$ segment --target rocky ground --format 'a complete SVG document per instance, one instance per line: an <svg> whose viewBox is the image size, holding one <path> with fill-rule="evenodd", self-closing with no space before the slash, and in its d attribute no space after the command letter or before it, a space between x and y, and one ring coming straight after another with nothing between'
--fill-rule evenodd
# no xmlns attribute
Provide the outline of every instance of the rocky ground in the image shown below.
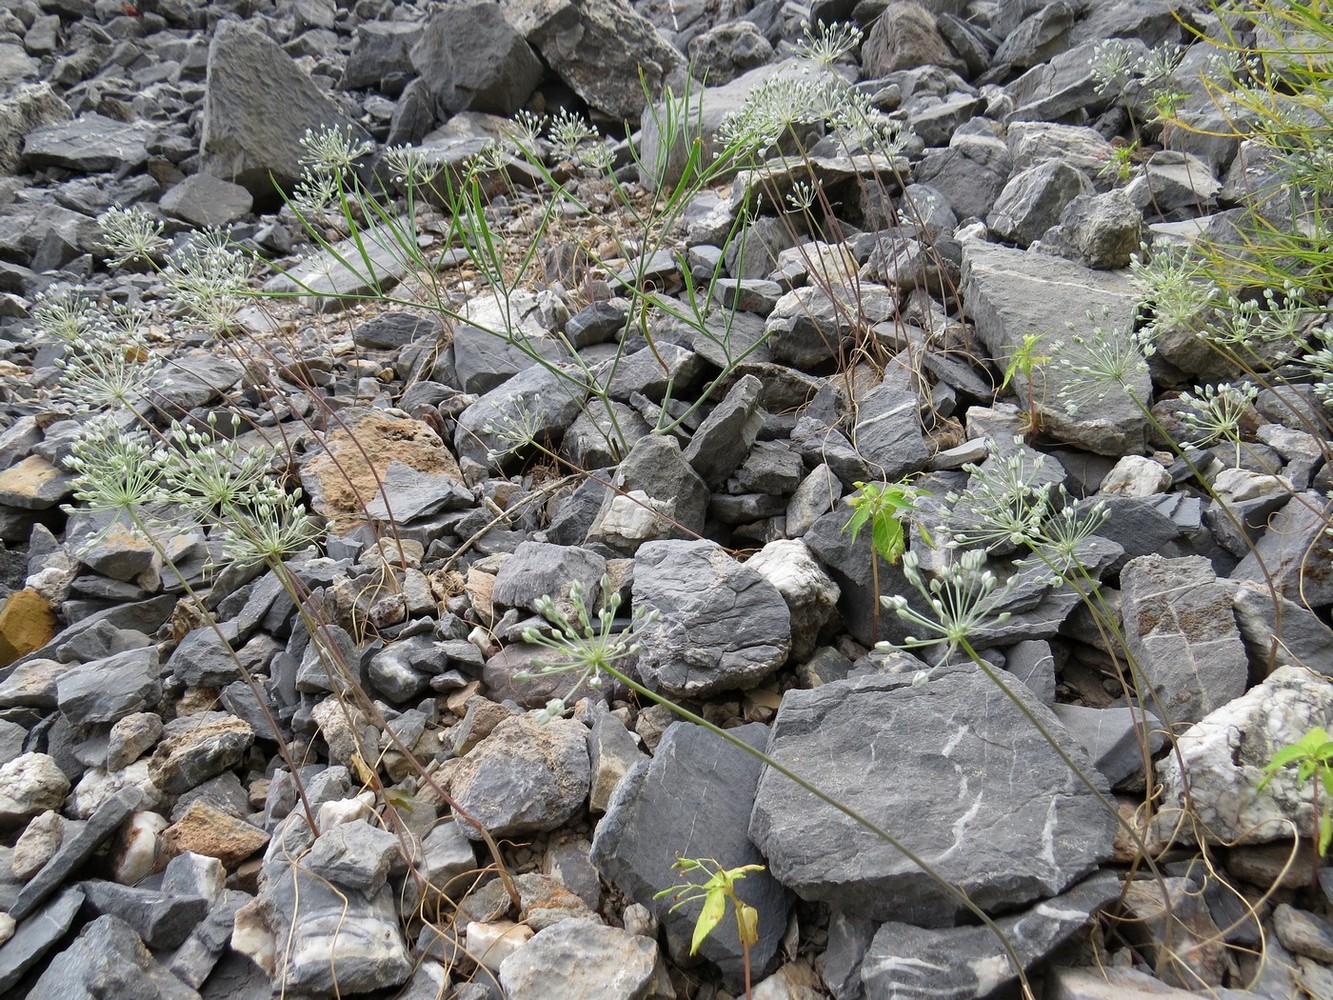
<svg viewBox="0 0 1333 1000"><path fill-rule="evenodd" d="M677 855L761 866L740 887L760 918L749 961L763 1000L1016 997L1015 959L1039 995L1062 1000L1178 996L1333 998L1332 878L1309 846L1317 809L1293 772L1256 788L1274 751L1333 721L1328 414L1310 385L1265 386L1244 413L1242 445L1188 446L1178 391L1232 375L1185 337L1128 366L1128 389L1066 407L1090 344L1130 353L1143 299L1126 269L1142 241L1171 246L1241 221L1276 167L1224 130L1194 74L1208 47L1191 45L1173 81L1203 131L1161 130L1113 171L1137 113L1133 94L1097 86L1094 49L1108 37L1145 56L1216 22L1188 0L679 3L561 0L439 5L321 0L0 1L0 539L0 987L4 997L341 997L639 1000L739 995L747 963L729 921L689 956L695 908L670 911ZM654 141L642 93L683 83L687 61L702 78L705 138L766 79L839 72L907 130L897 161L814 146L808 166L841 223L815 235L763 209L724 247L751 178L699 195L652 278L669 295L721 264L732 342L759 345L705 398L722 363L717 339L660 316L646 338L620 289L606 186L579 189L605 208L547 247L511 306L524 331L615 367L607 393L630 450L608 447L605 414L570 398L560 377L486 332L479 268L455 254L433 287L461 322L409 305L428 285L389 256L378 267L403 304L340 303L360 278L315 249L272 185L295 186L306 129L342 126L375 146L416 145L437 166L462 164L520 110L572 110L597 124L636 199L654 185L627 164L623 122ZM242 440L284 444L272 481L302 486L322 543L278 573L227 567L215 535L183 519L161 532L171 563L142 536L74 505L66 459L90 416L60 388L63 345L35 329L37 296L79 285L92 300L162 307L165 279L151 270L107 270L97 217L114 205L147 207L177 241L215 225L262 259L253 286L314 288L321 297L261 302L223 339L157 311L150 343L167 367L140 410L151 424L240 414ZM919 652L873 650L920 629L875 602L876 589L929 613L905 574L847 531L856 484L919 476L921 514L909 542L925 570L944 570L946 534L966 535L970 507L1005 468L1106 519L1075 553L1108 610L1098 620L1070 587L1000 551L990 565L1011 577L969 637L989 667ZM579 692L561 718L542 715L571 676L526 678L551 652L525 637L546 594L568 601L572 581L647 611L629 673L884 827L992 917L1004 940L898 850L741 749L616 684ZM520 246L545 193L532 169L511 158L493 202L498 229ZM831 71L794 55L810 18L861 22L866 42ZM1005 364L1034 332L1055 358L1001 388ZM500 448L514 414L561 459ZM676 407L705 399L675 434L655 434L669 382ZM446 250L438 207L423 205L422 250Z"/></svg>

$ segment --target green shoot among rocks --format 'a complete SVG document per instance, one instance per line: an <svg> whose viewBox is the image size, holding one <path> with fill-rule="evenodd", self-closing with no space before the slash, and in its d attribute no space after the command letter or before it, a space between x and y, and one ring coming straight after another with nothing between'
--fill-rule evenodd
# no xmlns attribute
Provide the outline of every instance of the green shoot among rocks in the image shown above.
<svg viewBox="0 0 1333 1000"><path fill-rule="evenodd" d="M1295 743L1277 750L1263 771L1263 777L1257 786L1256 791L1262 791L1279 772L1294 765L1297 769L1297 778L1300 783L1311 782L1312 805L1316 818L1316 834L1314 838L1320 859L1325 857L1333 840L1333 741L1322 727L1315 726Z"/></svg>
<svg viewBox="0 0 1333 1000"><path fill-rule="evenodd" d="M704 941L722 920L729 904L734 915L739 939L743 949L746 998L751 997L750 947L759 940L759 911L740 899L735 885L749 873L764 870L764 866L753 864L727 869L714 859L692 859L680 857L672 866L684 876L700 872L708 876L704 883L685 882L665 889L655 895L654 899L674 897L673 911L687 905L702 900L691 942L690 955L696 954Z"/></svg>
<svg viewBox="0 0 1333 1000"><path fill-rule="evenodd" d="M872 636L878 635L878 608L879 584L878 561L881 557L891 565L896 565L903 556L906 546L906 530L904 522L914 511L916 498L924 492L904 480L897 483L855 483L857 491L846 500L854 512L843 529L855 544L861 530L869 523L871 532L872 553L871 557L872 589L877 600L872 613ZM923 528L923 534L928 544L933 544Z"/></svg>

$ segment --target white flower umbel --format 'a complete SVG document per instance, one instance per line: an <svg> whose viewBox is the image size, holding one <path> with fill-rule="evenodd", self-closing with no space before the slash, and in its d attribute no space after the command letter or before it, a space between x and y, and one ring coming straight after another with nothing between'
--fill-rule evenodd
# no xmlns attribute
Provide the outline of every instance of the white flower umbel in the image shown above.
<svg viewBox="0 0 1333 1000"><path fill-rule="evenodd" d="M142 399L144 391L157 380L162 368L161 360L150 351L142 338L127 336L80 339L71 342L65 356L53 362L60 371L60 384L79 411L124 407L132 407Z"/></svg>
<svg viewBox="0 0 1333 1000"><path fill-rule="evenodd" d="M580 147L585 143L597 138L597 133L580 117L567 109L562 109L559 113L550 119L547 129L547 136L559 159L577 162L580 157Z"/></svg>
<svg viewBox="0 0 1333 1000"><path fill-rule="evenodd" d="M1008 619L1011 613L992 611L1015 586L1018 576L1012 577L1002 585L993 572L986 568L986 553L982 550L969 550L958 554L953 562L938 574L927 579L920 570L918 556L910 551L903 556L902 569L909 583L926 600L930 614L924 614L911 607L905 596L896 595L880 598L884 607L895 612L901 620L920 629L920 634L908 635L900 645L881 641L876 647L882 650L904 649L909 650L945 646L941 663L946 662L984 623L999 623ZM921 685L928 680L932 671L922 671L913 682Z"/></svg>
<svg viewBox="0 0 1333 1000"><path fill-rule="evenodd" d="M571 689L563 698L553 699L542 714L544 721L564 712L566 704L582 687L599 688L603 682L603 670L639 653L639 638L644 629L661 615L656 609L635 608L628 625L617 631L614 619L622 601L606 574L600 581L602 604L596 615L596 623L589 611L582 584L577 581L571 586L569 602L574 612L573 620L561 610L549 594L536 601L536 610L550 623L551 629L528 628L523 631L524 641L545 647L556 655L550 661L543 660L540 671L518 674L519 680L564 673L577 674Z"/></svg>
<svg viewBox="0 0 1333 1000"><path fill-rule="evenodd" d="M163 273L172 290L173 298L179 310L198 321L204 328L215 334L224 334L230 330L236 315L249 297L250 261L232 246L229 236L219 229L211 228L200 232L174 255Z"/></svg>
<svg viewBox="0 0 1333 1000"><path fill-rule="evenodd" d="M116 205L97 218L103 234L102 246L109 254L105 261L110 268L115 268L139 261L153 261L168 249L170 242L161 235L165 224L138 205L127 209Z"/></svg>
<svg viewBox="0 0 1333 1000"><path fill-rule="evenodd" d="M110 415L102 415L90 421L79 438L71 447L71 454L64 462L74 475L73 496L87 512L126 515L136 520L163 503L161 483L166 458L164 450L154 446L145 432L125 431Z"/></svg>
<svg viewBox="0 0 1333 1000"><path fill-rule="evenodd" d="M359 159L373 151L374 146L371 142L355 140L353 130L349 127L345 129L332 126L324 126L317 129L307 128L299 141L302 151L299 155L299 161L305 169L342 176L354 169Z"/></svg>
<svg viewBox="0 0 1333 1000"><path fill-rule="evenodd" d="M807 77L799 78L782 76L769 78L753 91L741 109L726 116L719 127L718 136L722 145L733 150L741 160L752 156L762 156L800 126L807 126L822 120L828 108L828 85L821 79Z"/></svg>
<svg viewBox="0 0 1333 1000"><path fill-rule="evenodd" d="M434 172L419 149L408 145L398 145L385 148L383 155L383 162L394 182L404 188L409 190L421 187L432 179Z"/></svg>
<svg viewBox="0 0 1333 1000"><path fill-rule="evenodd" d="M1241 424L1245 414L1258 396L1258 387L1253 385L1238 386L1228 383L1205 386L1197 396L1188 392L1182 393L1179 399L1190 408L1180 414L1183 423L1198 434L1202 444L1223 440L1231 441L1235 447L1235 463L1239 467L1241 456Z"/></svg>
<svg viewBox="0 0 1333 1000"><path fill-rule="evenodd" d="M1020 450L1005 456L995 456L983 466L969 464L963 467L970 475L966 491L946 493L946 499L954 508L946 528L953 545L981 546L987 551L1027 544L1040 533L1042 523L1049 510L1050 484L1033 485L1034 478L1044 465L1045 456Z"/></svg>
<svg viewBox="0 0 1333 1000"><path fill-rule="evenodd" d="M64 342L73 342L87 338L94 333L101 322L101 315L95 303L81 287L63 286L43 291L37 296L32 312L32 317L39 334Z"/></svg>
<svg viewBox="0 0 1333 1000"><path fill-rule="evenodd" d="M1073 416L1085 411L1095 412L1124 397L1142 405L1136 387L1148 385L1149 371L1147 360L1154 352L1154 346L1134 333L1125 333L1117 329L1107 331L1098 326L1088 335L1076 334L1069 339L1075 350L1066 351L1064 340L1052 345L1057 367L1065 374L1058 396L1066 412Z"/></svg>
<svg viewBox="0 0 1333 1000"><path fill-rule="evenodd" d="M1056 582L1070 577L1078 568L1080 550L1086 541L1092 538L1109 517L1109 508L1104 500L1082 510L1072 502L1061 486L1060 499L1061 506L1044 520L1039 530L1028 544L1033 551L1057 576Z"/></svg>
<svg viewBox="0 0 1333 1000"><path fill-rule="evenodd" d="M1314 391L1326 406L1333 407L1333 323L1323 326L1314 332L1316 342L1319 346L1302 359L1302 363L1310 372L1314 378Z"/></svg>
<svg viewBox="0 0 1333 1000"><path fill-rule="evenodd" d="M210 414L207 431L173 422L166 436L174 447L169 451L165 471L164 490L171 502L198 520L229 516L234 512L250 505L275 483L276 476L272 469L273 450L265 446L245 448L234 438L241 422L239 416L232 414L230 436L217 434L217 414Z"/></svg>
<svg viewBox="0 0 1333 1000"><path fill-rule="evenodd" d="M229 517L219 524L224 554L236 565L243 569L262 564L272 566L315 547L323 536L323 531L306 510L300 489L288 493L275 485L262 492L247 504L234 509Z"/></svg>
<svg viewBox="0 0 1333 1000"><path fill-rule="evenodd" d="M846 22L827 23L822 21L818 26L807 24L803 32L803 40L796 45L796 54L826 67L831 67L840 59L854 50L863 40L863 32L856 25Z"/></svg>

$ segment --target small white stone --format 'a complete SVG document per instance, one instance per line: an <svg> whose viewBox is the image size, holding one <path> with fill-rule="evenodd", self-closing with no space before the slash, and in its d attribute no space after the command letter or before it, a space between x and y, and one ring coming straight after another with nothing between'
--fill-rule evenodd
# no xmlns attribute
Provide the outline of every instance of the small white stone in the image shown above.
<svg viewBox="0 0 1333 1000"><path fill-rule="evenodd" d="M1171 480L1169 472L1157 462L1144 456L1130 455L1121 458L1104 478L1100 487L1101 494L1136 497L1151 496L1162 492L1169 487Z"/></svg>
<svg viewBox="0 0 1333 1000"><path fill-rule="evenodd" d="M2 945L12 937L16 928L16 922L13 917L6 913L0 913L0 945Z"/></svg>
<svg viewBox="0 0 1333 1000"><path fill-rule="evenodd" d="M373 792L364 792L354 798L331 801L320 805L317 814L317 821L320 831L362 819L370 819L373 813L374 801Z"/></svg>
<svg viewBox="0 0 1333 1000"><path fill-rule="evenodd" d="M502 961L520 948L532 937L534 932L529 926L503 920L491 922L469 922L465 930L468 951L472 958L493 972L498 972Z"/></svg>
<svg viewBox="0 0 1333 1000"><path fill-rule="evenodd" d="M120 832L112 866L114 881L124 885L135 885L154 870L161 855L161 834L169 825L168 820L155 812L135 812Z"/></svg>

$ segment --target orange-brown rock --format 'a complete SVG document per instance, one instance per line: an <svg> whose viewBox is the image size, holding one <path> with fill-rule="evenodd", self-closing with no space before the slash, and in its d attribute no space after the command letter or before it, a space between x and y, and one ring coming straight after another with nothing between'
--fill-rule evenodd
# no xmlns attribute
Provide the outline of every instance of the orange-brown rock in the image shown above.
<svg viewBox="0 0 1333 1000"><path fill-rule="evenodd" d="M33 590L25 589L11 594L0 610L0 666L7 665L20 657L39 649L51 640L55 633L57 619L46 599Z"/></svg>
<svg viewBox="0 0 1333 1000"><path fill-rule="evenodd" d="M175 855L189 851L219 859L229 871L269 843L269 835L246 821L238 819L200 802L194 802L180 820L165 830L162 835L162 842L170 854Z"/></svg>

